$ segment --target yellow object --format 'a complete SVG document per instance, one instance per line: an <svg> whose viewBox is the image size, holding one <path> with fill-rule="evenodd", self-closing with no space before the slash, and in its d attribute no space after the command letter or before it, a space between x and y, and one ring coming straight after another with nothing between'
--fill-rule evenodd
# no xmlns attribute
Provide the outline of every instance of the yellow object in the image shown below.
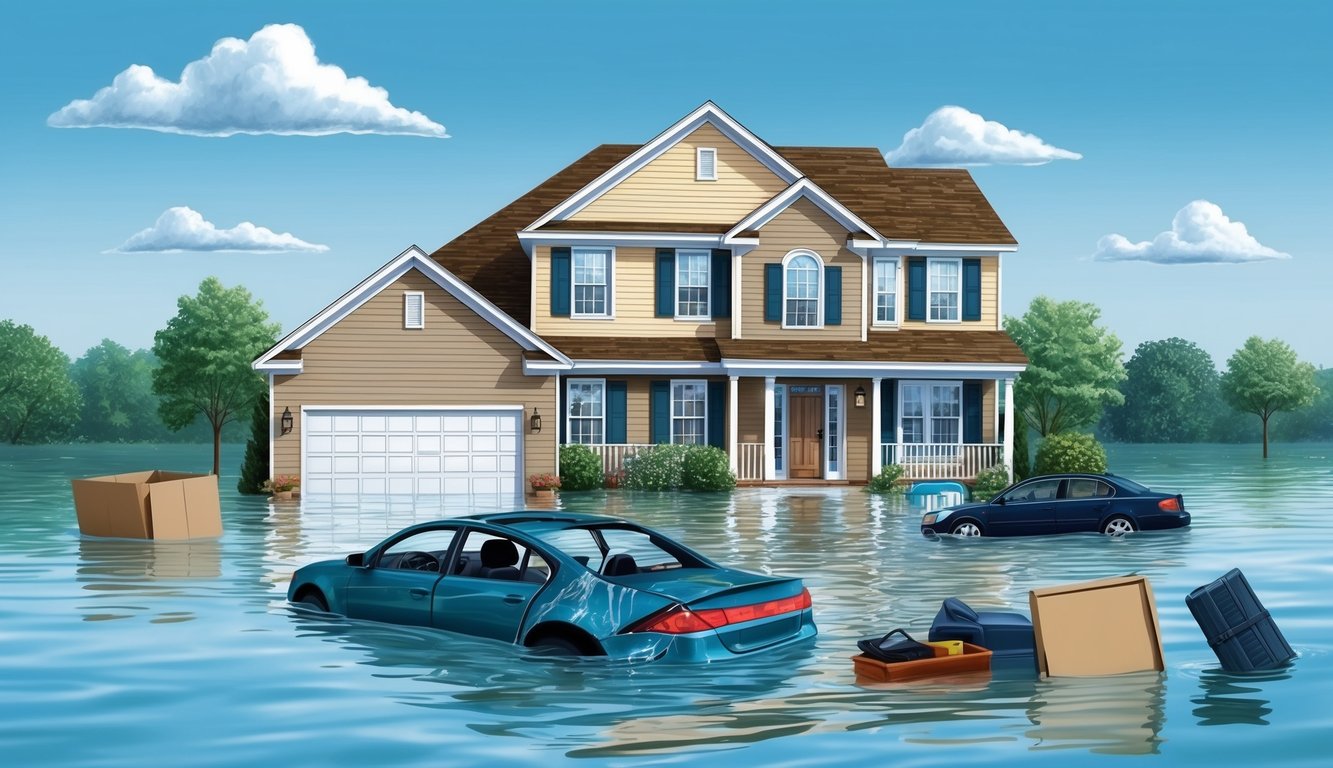
<svg viewBox="0 0 1333 768"><path fill-rule="evenodd" d="M938 647L946 649L949 656L961 655L963 651L963 641L957 640L947 640L943 641L928 641L927 645Z"/></svg>

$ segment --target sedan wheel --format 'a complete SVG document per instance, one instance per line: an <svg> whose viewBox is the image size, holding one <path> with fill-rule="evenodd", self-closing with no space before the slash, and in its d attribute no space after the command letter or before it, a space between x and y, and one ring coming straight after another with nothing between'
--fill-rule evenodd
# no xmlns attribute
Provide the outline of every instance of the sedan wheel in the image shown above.
<svg viewBox="0 0 1333 768"><path fill-rule="evenodd" d="M1134 524L1128 518L1117 516L1107 521L1103 529L1103 533L1109 535L1121 535L1136 531Z"/></svg>
<svg viewBox="0 0 1333 768"><path fill-rule="evenodd" d="M952 528L951 533L958 536L977 537L982 536L982 530L979 524L971 520L963 520L957 524Z"/></svg>

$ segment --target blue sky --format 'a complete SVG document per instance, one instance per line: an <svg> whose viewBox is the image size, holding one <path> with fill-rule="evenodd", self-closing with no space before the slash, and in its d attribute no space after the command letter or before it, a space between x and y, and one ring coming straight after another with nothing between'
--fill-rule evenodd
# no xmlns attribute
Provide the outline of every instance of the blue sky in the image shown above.
<svg viewBox="0 0 1333 768"><path fill-rule="evenodd" d="M1326 223L1333 214L1329 31L1333 10L1323 3L1007 3L697 2L667 3L327 3L301 2L38 4L9 8L0 27L0 73L7 102L0 117L0 316L32 325L74 358L106 336L131 347L145 346L175 312L175 300L210 274L248 287L285 329L291 329L411 243L433 250L601 142L643 142L709 98L771 144L876 146L888 153L941 106L954 105L1083 157L1034 166L990 165L971 170L1022 246L1004 262L1004 312L1018 315L1036 294L1094 302L1129 354L1142 341L1177 335L1201 344L1220 365L1249 335L1284 338L1306 361L1333 366L1333 339L1321 317L1333 289ZM322 61L382 89L415 126L441 125L450 138L402 135L237 135L215 138L138 129L50 127L47 119L75 100L88 99L133 64L172 82L223 38L249 39L268 24L299 24ZM1208 201L1275 257L1247 263L1172 264L1092 260L1102 237L1117 233L1135 244L1155 239L1192 201ZM309 246L275 253L157 252L133 248L134 237L175 207L188 207L222 230L248 221Z"/></svg>

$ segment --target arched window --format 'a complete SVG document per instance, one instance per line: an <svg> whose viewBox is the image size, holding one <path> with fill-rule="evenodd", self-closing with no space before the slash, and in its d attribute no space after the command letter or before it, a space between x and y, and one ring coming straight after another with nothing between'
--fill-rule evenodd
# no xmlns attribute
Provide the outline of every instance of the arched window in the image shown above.
<svg viewBox="0 0 1333 768"><path fill-rule="evenodd" d="M817 254L807 251L794 251L784 259L784 327L818 327L822 325L821 303L822 299L822 263Z"/></svg>

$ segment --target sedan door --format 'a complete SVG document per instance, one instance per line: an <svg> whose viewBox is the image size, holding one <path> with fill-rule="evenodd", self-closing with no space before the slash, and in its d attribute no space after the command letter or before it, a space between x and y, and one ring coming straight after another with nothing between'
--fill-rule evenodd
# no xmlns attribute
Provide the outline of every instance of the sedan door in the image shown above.
<svg viewBox="0 0 1333 768"><path fill-rule="evenodd" d="M367 567L352 569L346 591L347 615L351 618L365 619L407 625L432 626L432 599L440 577L439 564L445 562L457 530L456 524L413 531L384 547Z"/></svg>
<svg viewBox="0 0 1333 768"><path fill-rule="evenodd" d="M433 603L433 624L436 628L514 643L529 605L549 577L549 567L536 551L515 538L473 529L468 532L453 570L461 572L447 574L435 588Z"/></svg>
<svg viewBox="0 0 1333 768"><path fill-rule="evenodd" d="M1071 478L1066 481L1061 498L1057 503L1057 525L1061 533L1078 532L1095 532L1109 508L1113 491L1108 484L1093 478Z"/></svg>
<svg viewBox="0 0 1333 768"><path fill-rule="evenodd" d="M989 514L989 526L988 535L1003 536L1046 534L1056 532L1056 505L1062 480L1058 478L1031 480L1013 488L1002 497L1003 504L994 506Z"/></svg>

